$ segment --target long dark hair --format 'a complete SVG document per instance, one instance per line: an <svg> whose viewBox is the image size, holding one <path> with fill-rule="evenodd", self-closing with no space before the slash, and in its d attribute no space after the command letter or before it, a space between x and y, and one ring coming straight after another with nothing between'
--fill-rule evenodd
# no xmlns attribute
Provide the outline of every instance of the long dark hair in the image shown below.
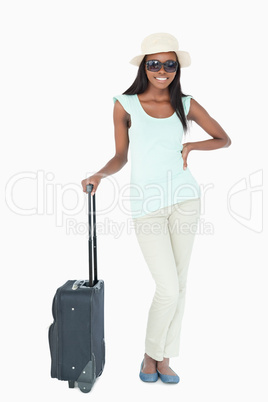
<svg viewBox="0 0 268 402"><path fill-rule="evenodd" d="M176 55L178 63L178 68L174 79L169 86L170 100L171 104L179 118L182 124L184 132L186 132L188 127L187 121L184 110L182 102L182 97L188 96L181 92L180 80L181 70L180 64ZM130 95L140 94L144 92L147 88L148 84L148 79L145 71L146 55L140 64L136 78L133 83L123 94Z"/></svg>

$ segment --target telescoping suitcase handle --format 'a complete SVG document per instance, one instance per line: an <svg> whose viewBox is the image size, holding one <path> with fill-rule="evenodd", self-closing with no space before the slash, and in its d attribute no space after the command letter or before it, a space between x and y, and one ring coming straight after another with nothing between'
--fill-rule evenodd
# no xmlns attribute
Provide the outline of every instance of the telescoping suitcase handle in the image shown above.
<svg viewBox="0 0 268 402"><path fill-rule="evenodd" d="M86 188L88 195L88 214L89 234L88 245L89 267L89 287L92 287L97 284L98 280L97 265L97 247L96 224L96 198L95 200L96 195L90 196L94 186L90 183ZM94 280L93 277L93 260L94 262ZM91 201L92 198L92 203Z"/></svg>

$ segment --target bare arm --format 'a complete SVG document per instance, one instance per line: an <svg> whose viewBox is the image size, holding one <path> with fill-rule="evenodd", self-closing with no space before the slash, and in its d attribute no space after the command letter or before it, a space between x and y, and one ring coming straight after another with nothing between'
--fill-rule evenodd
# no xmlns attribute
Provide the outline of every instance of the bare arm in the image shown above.
<svg viewBox="0 0 268 402"><path fill-rule="evenodd" d="M190 151L195 150L212 150L230 146L231 144L231 140L227 134L215 119L212 118L208 113L198 102L191 98L190 110L186 119L194 121L210 135L213 139L206 140L202 141L192 142L186 143L183 145L182 156L184 160L184 170L187 166L187 158Z"/></svg>
<svg viewBox="0 0 268 402"><path fill-rule="evenodd" d="M114 107L114 113L113 117L114 121L115 151L115 155L108 161L106 165L92 176L86 179L81 182L84 192L86 192L86 186L89 184L93 184L94 187L92 191L92 196L96 191L98 186L102 178L106 177L115 173L119 171L127 162L127 157L129 144L128 129L130 121L130 116L124 109L120 103L117 100Z"/></svg>

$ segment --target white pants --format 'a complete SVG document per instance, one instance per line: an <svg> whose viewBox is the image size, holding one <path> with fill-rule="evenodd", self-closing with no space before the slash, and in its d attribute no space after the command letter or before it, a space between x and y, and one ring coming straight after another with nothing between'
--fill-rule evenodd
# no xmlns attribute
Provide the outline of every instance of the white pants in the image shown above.
<svg viewBox="0 0 268 402"><path fill-rule="evenodd" d="M156 290L149 313L146 334L145 347L145 351L149 356L158 361L162 361L164 357L168 358L178 356L179 352L181 326L185 303L185 299L187 275L195 234L197 229L200 212L200 198L188 200L159 210L141 217L133 219L137 239L147 264L150 270L156 285Z"/></svg>

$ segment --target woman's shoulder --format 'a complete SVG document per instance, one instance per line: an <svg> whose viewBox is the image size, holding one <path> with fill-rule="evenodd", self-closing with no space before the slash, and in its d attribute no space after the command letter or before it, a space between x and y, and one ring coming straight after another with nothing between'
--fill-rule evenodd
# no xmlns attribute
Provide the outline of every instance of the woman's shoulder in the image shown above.
<svg viewBox="0 0 268 402"><path fill-rule="evenodd" d="M193 100L193 96L191 95L184 95L183 93L182 98L182 102L185 114L186 115L187 115L190 109L190 103L192 98Z"/></svg>
<svg viewBox="0 0 268 402"><path fill-rule="evenodd" d="M182 94L182 102L186 102L191 99L194 97L192 95L188 95Z"/></svg>
<svg viewBox="0 0 268 402"><path fill-rule="evenodd" d="M136 97L136 95L120 94L119 95L115 95L113 98L114 102L116 102L116 100L127 100L125 101L129 100L134 99L132 98Z"/></svg>
<svg viewBox="0 0 268 402"><path fill-rule="evenodd" d="M133 95L121 94L113 97L114 104L116 101L120 101L119 102L127 112L127 113L131 114L131 107L132 103L136 96L137 95Z"/></svg>

